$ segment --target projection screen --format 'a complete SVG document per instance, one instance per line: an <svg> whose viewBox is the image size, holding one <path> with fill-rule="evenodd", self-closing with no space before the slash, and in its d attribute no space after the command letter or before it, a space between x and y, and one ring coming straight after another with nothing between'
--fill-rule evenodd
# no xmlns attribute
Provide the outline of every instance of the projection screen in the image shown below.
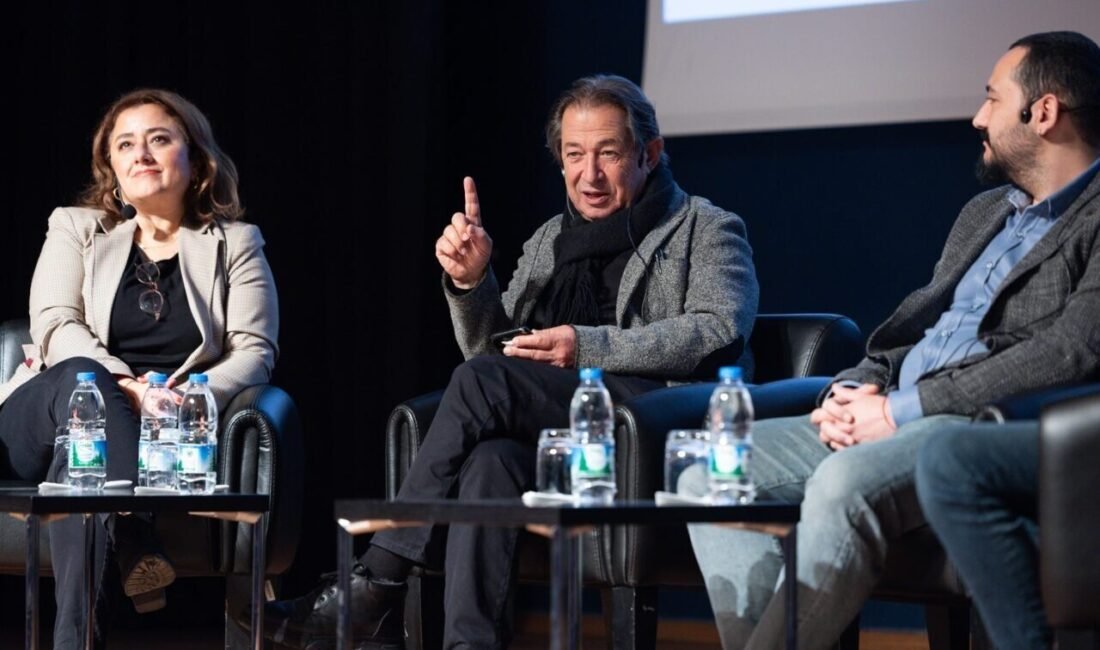
<svg viewBox="0 0 1100 650"><path fill-rule="evenodd" d="M649 0L643 87L657 108L663 134L672 135L735 132L969 118L982 101L985 83L996 59L1019 37L1039 31L1075 29L1100 42L1100 0Z"/></svg>

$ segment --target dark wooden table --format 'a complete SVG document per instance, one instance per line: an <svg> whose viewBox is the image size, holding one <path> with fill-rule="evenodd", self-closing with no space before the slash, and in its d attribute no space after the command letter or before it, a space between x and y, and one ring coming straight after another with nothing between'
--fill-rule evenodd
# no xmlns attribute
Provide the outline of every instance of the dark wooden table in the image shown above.
<svg viewBox="0 0 1100 650"><path fill-rule="evenodd" d="M265 545L264 522L270 503L268 495L259 494L163 495L136 495L129 489L94 492L62 492L40 493L36 487L14 487L0 486L0 511L26 521L26 597L25 648L35 650L39 647L38 596L39 592L39 558L38 553L40 525L69 515L81 515L84 519L85 575L85 647L91 649L93 644L94 588L93 582L94 550L94 514L140 512L186 512L194 515L247 523L253 527L252 582L252 645L255 650L262 649L262 600L265 563Z"/></svg>
<svg viewBox="0 0 1100 650"><path fill-rule="evenodd" d="M580 534L598 525L684 525L690 523L709 523L734 525L775 535L780 538L785 560L786 600L786 645L792 650L797 649L796 525L800 517L799 504L763 502L746 505L657 505L652 501L616 502L612 505L581 506L567 502L529 507L517 499L469 501L445 500L419 501L352 500L336 500L335 513L339 526L338 545L338 584L339 612L337 636L339 650L351 650L349 597L353 536L390 528L457 523L527 528L551 539L551 649L579 648L580 634Z"/></svg>

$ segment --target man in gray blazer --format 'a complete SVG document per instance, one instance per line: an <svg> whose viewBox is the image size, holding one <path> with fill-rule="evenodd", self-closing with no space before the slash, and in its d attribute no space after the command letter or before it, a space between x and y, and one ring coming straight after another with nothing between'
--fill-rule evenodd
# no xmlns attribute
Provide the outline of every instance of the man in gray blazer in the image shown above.
<svg viewBox="0 0 1100 650"><path fill-rule="evenodd" d="M464 179L465 210L454 214L435 248L458 342L467 360L456 369L397 499L517 497L534 483L535 444L540 428L567 426L569 400L577 385L577 367L601 367L613 400L618 401L671 382L713 376L717 366L741 358L757 311L758 287L743 223L737 216L681 191L671 176L653 108L637 86L624 78L602 75L579 80L555 103L547 128L547 144L563 174L567 198L564 212L544 223L526 243L511 281L503 294L489 262L492 249L473 179ZM445 647L498 648L509 641L508 601L513 585L517 530L452 525L446 540ZM432 528L404 528L376 534L352 581L353 633L358 647L402 647L401 605L410 568L438 560L428 556ZM333 634L335 607L332 585L324 585L305 597L268 606L268 637L292 647L326 648ZM502 348L493 343L492 333L523 326L531 332L512 334Z"/></svg>
<svg viewBox="0 0 1100 650"><path fill-rule="evenodd" d="M759 422L754 430L754 476L762 495L802 502L802 520L798 527L799 646L822 649L834 643L876 585L891 541L925 524L914 487L914 468L920 447L952 425L968 420L982 405L1021 392L1095 378L1100 368L1100 160L1100 105L1078 101L1075 85L1098 85L1096 45L1082 35L1062 32L1021 38L997 63L987 84L985 100L972 121L984 140L979 169L981 177L1010 183L975 197L962 209L928 284L909 295L869 339L866 358L854 368L840 373L812 415ZM692 535L725 648L774 648L783 645L783 595L774 593L780 562L774 540L750 533L693 526ZM1050 42L1068 44L1058 65L1051 65ZM691 487L701 492L700 478Z"/></svg>

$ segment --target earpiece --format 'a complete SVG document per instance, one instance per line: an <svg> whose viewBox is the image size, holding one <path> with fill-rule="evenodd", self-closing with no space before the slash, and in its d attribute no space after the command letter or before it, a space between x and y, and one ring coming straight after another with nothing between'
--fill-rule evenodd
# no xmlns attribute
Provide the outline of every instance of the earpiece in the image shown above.
<svg viewBox="0 0 1100 650"><path fill-rule="evenodd" d="M1020 118L1022 122L1026 124L1030 122L1033 115L1031 109L1031 107L1040 99L1036 98L1028 101L1024 109L1021 110L1020 114Z"/></svg>

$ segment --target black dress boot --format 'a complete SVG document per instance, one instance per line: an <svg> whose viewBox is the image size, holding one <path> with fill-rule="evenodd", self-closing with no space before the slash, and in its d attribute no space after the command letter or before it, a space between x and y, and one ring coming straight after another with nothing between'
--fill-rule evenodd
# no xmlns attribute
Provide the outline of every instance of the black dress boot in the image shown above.
<svg viewBox="0 0 1100 650"><path fill-rule="evenodd" d="M267 603L264 613L264 636L285 647L307 650L333 650L336 646L336 626L338 614L336 574L326 574L322 584L305 596L296 599ZM371 578L357 570L351 577L350 627L354 650L404 650L404 605L406 590L406 582L391 582Z"/></svg>

